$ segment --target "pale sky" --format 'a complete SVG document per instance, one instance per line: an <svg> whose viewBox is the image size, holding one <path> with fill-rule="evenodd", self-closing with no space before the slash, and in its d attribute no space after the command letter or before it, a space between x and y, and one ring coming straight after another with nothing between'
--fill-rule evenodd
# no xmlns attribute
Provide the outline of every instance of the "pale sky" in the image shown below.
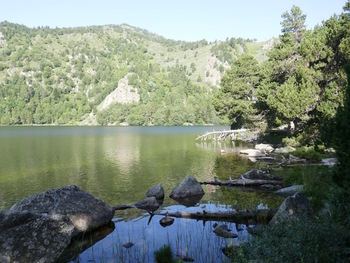
<svg viewBox="0 0 350 263"><path fill-rule="evenodd" d="M125 23L174 40L195 41L205 39L209 42L234 37L238 37L254 39L261 41L267 40L273 37L278 37L281 33L281 16L285 11L289 11L293 5L298 5L306 16L306 26L310 29L328 19L334 14L339 15L347 0L208 0L100 0L96 1L86 0L0 0L0 22L6 20L13 23L22 24L29 27L48 26L52 28L59 27L70 27L113 24L118 25Z"/></svg>

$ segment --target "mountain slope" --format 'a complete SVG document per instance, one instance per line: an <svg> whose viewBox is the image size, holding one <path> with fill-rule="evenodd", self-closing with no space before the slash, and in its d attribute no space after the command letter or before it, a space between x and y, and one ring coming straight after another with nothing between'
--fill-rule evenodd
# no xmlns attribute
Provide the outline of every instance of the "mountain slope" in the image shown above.
<svg viewBox="0 0 350 263"><path fill-rule="evenodd" d="M218 122L211 100L220 83L221 77L234 58L244 52L254 52L260 55L265 52L258 44L240 39L232 39L222 42L208 43L204 40L196 42L187 42L170 40L144 30L127 25L113 26L96 26L80 28L61 28L51 29L47 27L31 28L2 21L0 28L0 125L23 124L115 124L126 123L132 125L181 125L185 123L202 124ZM254 45L254 49L249 50L249 45Z"/></svg>

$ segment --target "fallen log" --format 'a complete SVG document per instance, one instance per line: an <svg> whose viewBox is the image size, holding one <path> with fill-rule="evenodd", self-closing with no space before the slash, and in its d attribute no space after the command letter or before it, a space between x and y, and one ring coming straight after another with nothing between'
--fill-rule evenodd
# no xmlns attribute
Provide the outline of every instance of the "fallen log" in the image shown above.
<svg viewBox="0 0 350 263"><path fill-rule="evenodd" d="M250 220L254 220L255 223L260 224L267 224L274 216L278 209L261 209L259 210L252 210L254 211L246 210L242 210L238 211L234 210L230 211L219 211L213 212L204 210L201 212L171 212L161 213L161 215L179 218L184 218L200 220L207 221L218 221L233 222L241 224L242 223L246 224Z"/></svg>
<svg viewBox="0 0 350 263"><path fill-rule="evenodd" d="M216 180L212 181L200 182L200 184L209 185L228 186L248 186L255 187L263 185L268 185L266 184L281 186L283 185L283 181L281 180L272 180L254 179L236 179L232 180L226 180L222 181Z"/></svg>

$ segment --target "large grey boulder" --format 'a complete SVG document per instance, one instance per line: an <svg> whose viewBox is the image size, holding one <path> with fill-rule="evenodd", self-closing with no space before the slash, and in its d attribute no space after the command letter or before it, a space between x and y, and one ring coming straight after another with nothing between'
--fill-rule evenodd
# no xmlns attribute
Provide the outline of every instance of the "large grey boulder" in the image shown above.
<svg viewBox="0 0 350 263"><path fill-rule="evenodd" d="M178 184L172 191L169 196L171 198L176 200L179 199L183 199L192 197L197 196L202 196L204 195L204 191L202 187L198 181L193 177L192 176L188 176Z"/></svg>
<svg viewBox="0 0 350 263"><path fill-rule="evenodd" d="M147 190L146 195L147 197L151 197L153 196L157 199L163 199L164 197L164 190L161 184L158 184L154 186Z"/></svg>
<svg viewBox="0 0 350 263"><path fill-rule="evenodd" d="M271 220L268 225L272 225L280 223L281 221L288 220L293 220L297 219L304 218L312 219L314 214L307 197L301 193L297 193L292 196L287 197L280 206L279 209L275 215Z"/></svg>
<svg viewBox="0 0 350 263"><path fill-rule="evenodd" d="M53 215L46 214L42 215L29 212L15 212L2 210L0 213L0 262L54 262L61 254L70 243L71 239L74 234L74 228L67 216Z"/></svg>
<svg viewBox="0 0 350 263"><path fill-rule="evenodd" d="M16 204L9 210L4 210L0 211L0 262L55 262L57 258L61 255L71 242L73 238L84 232L95 229L110 222L114 214L114 210L102 201L72 185L70 185L27 197Z"/></svg>
<svg viewBox="0 0 350 263"><path fill-rule="evenodd" d="M16 212L28 212L40 214L57 215L62 215L67 216L75 227L76 232L82 232L91 230L97 228L110 222L114 215L114 210L108 205L101 200L84 191L80 190L76 185L69 185L54 189L38 194L32 195L22 200L13 206L9 211Z"/></svg>

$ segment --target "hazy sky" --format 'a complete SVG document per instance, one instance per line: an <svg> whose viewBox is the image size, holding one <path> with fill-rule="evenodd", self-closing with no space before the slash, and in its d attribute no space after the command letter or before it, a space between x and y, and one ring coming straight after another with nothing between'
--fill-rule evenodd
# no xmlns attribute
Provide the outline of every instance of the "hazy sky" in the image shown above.
<svg viewBox="0 0 350 263"><path fill-rule="evenodd" d="M341 13L346 0L217 0L109 0L100 0L96 1L84 0L0 0L0 21L6 20L10 22L22 24L31 27L43 26L56 27L69 27L114 24L118 25L124 23L141 28L165 37L177 40L194 41L205 39L209 41L224 40L228 37L256 38L260 41L279 36L281 32L281 16L285 11L289 11L293 5L298 5L307 16L306 25L311 28L325 20L329 19L332 15Z"/></svg>

